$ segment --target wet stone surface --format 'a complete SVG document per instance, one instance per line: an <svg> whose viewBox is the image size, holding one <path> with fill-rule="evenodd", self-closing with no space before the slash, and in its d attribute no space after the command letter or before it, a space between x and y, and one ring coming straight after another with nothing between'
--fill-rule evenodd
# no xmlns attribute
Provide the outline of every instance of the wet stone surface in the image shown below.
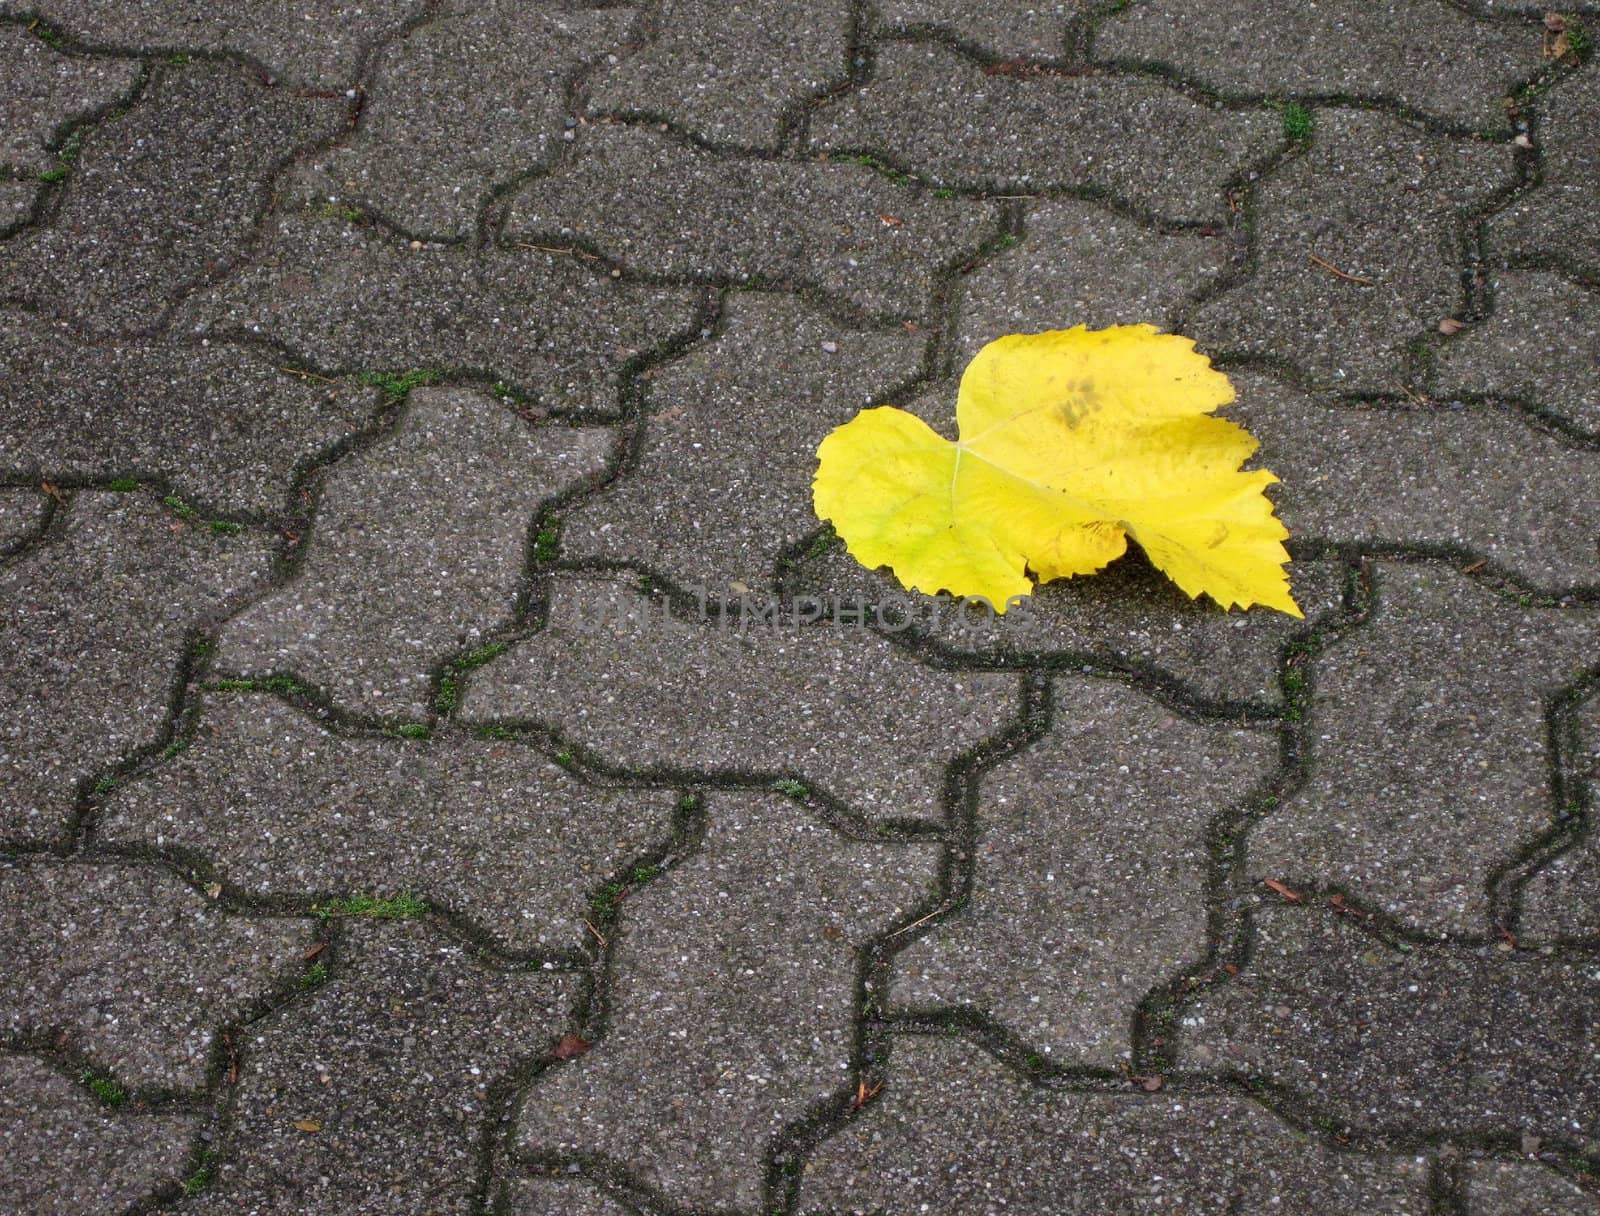
<svg viewBox="0 0 1600 1216"><path fill-rule="evenodd" d="M239 1018L297 977L301 955L313 937L308 920L231 917L208 897L167 871L144 864L0 864L0 909L5 909L0 962L9 978L0 996L4 1033L23 1042L42 1041L81 1054L129 1088L194 1089L202 1085L213 1062L216 1027ZM130 956L139 959L140 983L136 991L122 991L118 978Z"/></svg>
<svg viewBox="0 0 1600 1216"><path fill-rule="evenodd" d="M214 872L228 892L267 898L305 896L412 898L456 912L485 929L503 949L552 953L584 946L590 892L669 834L676 797L671 790L600 789L585 784L526 743L479 738L448 730L418 741L334 731L276 698L259 694L218 694L208 699L192 745L145 780L133 783L105 811L100 838L113 843L183 851L213 861Z"/></svg>

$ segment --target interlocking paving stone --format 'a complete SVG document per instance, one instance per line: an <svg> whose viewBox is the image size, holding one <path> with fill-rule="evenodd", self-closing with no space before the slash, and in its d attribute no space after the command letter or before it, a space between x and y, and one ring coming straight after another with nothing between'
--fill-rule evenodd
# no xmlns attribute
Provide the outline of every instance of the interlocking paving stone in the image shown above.
<svg viewBox="0 0 1600 1216"><path fill-rule="evenodd" d="M582 10L542 9L514 0L484 0L442 15L390 44L379 54L366 95L361 124L352 137L310 162L297 183L301 190L371 208L410 233L439 240L472 235L482 197L495 184L547 166L560 147L569 81L583 68L603 59L625 36L635 17L632 9Z"/></svg>
<svg viewBox="0 0 1600 1216"><path fill-rule="evenodd" d="M0 968L9 978L0 991L0 1024L9 1035L60 1034L69 1048L84 1052L125 1086L196 1088L203 1084L218 1028L293 979L312 936L309 921L231 917L175 875L149 864L0 864L0 899L4 931L0 933ZM138 984L127 984L130 965L137 969Z"/></svg>
<svg viewBox="0 0 1600 1216"><path fill-rule="evenodd" d="M657 18L661 27L644 48L593 74L588 81L591 107L595 111L663 118L716 145L776 149L783 115L847 74L852 5L845 0L746 0L731 6L712 0L679 0Z"/></svg>
<svg viewBox="0 0 1600 1216"><path fill-rule="evenodd" d="M524 1178L511 1181L504 1187L504 1210L508 1216L636 1216L637 1210L596 1192L591 1185L581 1180L559 1180L539 1178Z"/></svg>
<svg viewBox="0 0 1600 1216"><path fill-rule="evenodd" d="M1600 1190L1591 1182L1585 1185L1550 1168L1530 1162L1494 1161L1476 1161L1467 1166L1465 1191L1469 1216L1551 1216L1557 1212L1567 1216L1593 1216L1600 1211Z"/></svg>
<svg viewBox="0 0 1600 1216"><path fill-rule="evenodd" d="M138 61L69 56L57 51L19 25L0 26L0 60L6 67L0 79L0 166L20 175L32 176L55 169L59 163L50 148L62 131L77 120L89 117L126 96L140 77Z"/></svg>
<svg viewBox="0 0 1600 1216"><path fill-rule="evenodd" d="M1518 848L1555 822L1545 702L1591 665L1600 642L1600 612L1524 607L1445 566L1379 564L1373 572L1377 600L1368 624L1333 640L1311 664L1309 775L1305 785L1255 828L1249 841L1249 874L1255 879L1306 880L1337 886L1422 932L1484 935L1490 930L1487 882Z"/></svg>
<svg viewBox="0 0 1600 1216"><path fill-rule="evenodd" d="M892 644L859 627L795 626L789 612L771 623L750 621L747 628L694 614L663 620L663 608L619 581L569 576L550 580L550 626L470 675L461 716L472 722L533 721L616 767L783 776L824 790L870 816L937 818L946 764L1014 723L1019 708L1017 677L1003 674L943 671L923 666Z"/></svg>
<svg viewBox="0 0 1600 1216"><path fill-rule="evenodd" d="M454 1216L479 1210L480 1152L486 1120L498 1119L497 1090L556 1041L577 988L573 978L532 967L495 966L413 922L346 922L339 938L325 956L329 979L312 993L254 1026L238 1040L241 1071L215 1181L185 1211L230 1216L244 1212L388 1216L398 1208Z"/></svg>
<svg viewBox="0 0 1600 1216"><path fill-rule="evenodd" d="M1600 1130L1600 1024L1596 1020L1600 967L1594 959L1502 951L1497 945L1395 949L1366 933L1349 917L1318 908L1294 909L1282 904L1262 909L1255 918L1255 946L1238 976L1205 991L1180 1019L1180 1060L1199 1071L1269 1079L1351 1129L1369 1133L1391 1128L1446 1136L1535 1135L1583 1143Z"/></svg>
<svg viewBox="0 0 1600 1216"><path fill-rule="evenodd" d="M817 528L811 493L818 445L830 430L919 373L925 340L900 329L850 329L792 296L740 293L730 299L723 333L655 373L650 384L643 438L635 468L563 517L561 556L637 562L668 575L684 586L704 586L713 597L728 597L731 584L766 589L780 553Z"/></svg>
<svg viewBox="0 0 1600 1216"><path fill-rule="evenodd" d="M652 344L695 334L697 290L617 283L578 258L516 248L478 252L455 246L411 247L407 241L377 228L297 211L278 217L248 268L225 287L192 301L183 314L196 331L244 332L283 344L326 373L423 370L495 379L536 397L542 406L615 413L618 379L627 361Z"/></svg>
<svg viewBox="0 0 1600 1216"><path fill-rule="evenodd" d="M198 1119L193 1115L114 1111L41 1061L25 1056L0 1053L0 1133L6 1144L6 1169L0 1173L0 1209L30 1216L95 1216L120 1211L181 1175Z"/></svg>
<svg viewBox="0 0 1600 1216"><path fill-rule="evenodd" d="M269 353L233 343L179 338L113 338L87 343L66 325L0 311L0 375L8 387L6 411L0 415L0 473L10 476L109 479L132 476L157 478L187 502L228 513L269 514L283 509L298 469L369 422L382 400L377 390L348 382L329 384L283 372Z"/></svg>
<svg viewBox="0 0 1600 1216"><path fill-rule="evenodd" d="M1220 236L1192 232L1164 233L1150 225L1082 200L1062 199L1032 203L1026 212L1023 241L960 279L958 355L969 361L985 344L1005 334L1067 329L1080 324L1095 330L1118 324L1150 323L1169 330L1175 313L1189 297L1215 280L1229 260L1231 248Z"/></svg>
<svg viewBox="0 0 1600 1216"><path fill-rule="evenodd" d="M1593 115L1600 110L1600 74L1588 69L1559 84L1542 96L1534 108L1540 119L1535 140L1543 155L1539 185L1487 221L1485 247L1497 259L1553 260L1592 278L1600 278L1600 236L1592 222L1593 202L1600 189L1600 149L1593 138Z"/></svg>
<svg viewBox="0 0 1600 1216"><path fill-rule="evenodd" d="M203 626L268 577L269 553L265 539L251 532L229 537L175 519L143 495L79 492L44 541L0 569L0 602L7 605L0 628L0 701L10 708L0 720L0 838L54 839L72 819L78 782L137 748L157 743L190 631Z"/></svg>
<svg viewBox="0 0 1600 1216"><path fill-rule="evenodd" d="M938 187L975 188L1010 193L1072 188L1108 194L1122 202L1173 220L1214 221L1225 215L1224 183L1281 144L1280 120L1274 111L1229 112L1209 107L1160 82L1145 78L1098 75L987 76L981 65L939 44L890 43L880 46L871 80L819 109L811 119L810 140L816 148L881 155Z"/></svg>
<svg viewBox="0 0 1600 1216"><path fill-rule="evenodd" d="M99 838L112 843L189 849L215 861L215 872L229 889L264 897L333 892L391 897L406 894L455 910L489 931L504 949L553 951L583 946L589 893L669 833L675 800L672 791L599 789L583 783L525 744L479 738L447 729L426 740L390 740L331 731L310 716L268 695L210 695L192 745L145 780L132 783L105 810Z"/></svg>
<svg viewBox="0 0 1600 1216"><path fill-rule="evenodd" d="M1482 394L1513 398L1542 413L1552 414L1589 433L1600 435L1600 377L1596 373L1596 351L1600 346L1600 294L1546 273L1506 271L1491 279L1494 306L1491 316L1442 346L1438 356L1438 390L1445 394Z"/></svg>
<svg viewBox="0 0 1600 1216"><path fill-rule="evenodd" d="M1049 59L1062 55L1069 20L1092 7L1086 0L1052 3L1047 0L997 0L979 9L961 0L885 0L877 6L883 19L890 27L903 31L936 30L998 57Z"/></svg>
<svg viewBox="0 0 1600 1216"><path fill-rule="evenodd" d="M313 98L263 86L241 67L218 63L200 62L164 70L131 109L86 132L65 186L65 199L52 226L13 237L0 272L0 294L72 320L76 325L98 332L149 331L159 324L180 295L229 266L241 252L258 210L266 203L270 176L296 151L332 134L347 120L344 100Z"/></svg>
<svg viewBox="0 0 1600 1216"><path fill-rule="evenodd" d="M0 16L35 14L60 27L73 38L94 46L154 52L197 52L244 55L265 65L270 72L300 86L343 89L354 83L360 59L370 45L427 8L426 0L333 0L310 10L298 0L262 0L245 8L203 0L126 0L112 5L95 0L0 0Z"/></svg>
<svg viewBox="0 0 1600 1216"><path fill-rule="evenodd" d="M1047 583L1001 617L981 605L961 605L949 597L928 597L905 592L890 574L865 570L836 543L802 562L792 579L796 596L812 596L842 614L860 603L880 608L889 631L927 639L958 655L1044 656L1057 663L1076 657L1117 668L1151 672L1180 681L1196 696L1215 701L1282 702L1279 661L1284 645L1307 630L1307 622L1268 609L1223 613L1210 600L1192 601L1143 559L1130 554L1099 574ZM1292 590L1308 621L1314 622L1341 611L1345 569L1333 560L1291 563Z"/></svg>
<svg viewBox="0 0 1600 1216"><path fill-rule="evenodd" d="M1600 816L1600 695L1591 694L1576 713L1576 752L1570 759L1571 775L1588 785L1588 826L1583 836L1568 850L1535 871L1522 892L1518 939L1536 943L1556 938L1600 938L1600 836L1593 825Z"/></svg>
<svg viewBox="0 0 1600 1216"><path fill-rule="evenodd" d="M964 907L897 955L892 1000L913 1007L963 1006L981 1010L1057 1064L1113 1069L1130 1056L1134 1010L1147 993L1204 956L1207 944L1204 840L1209 821L1246 797L1278 765L1278 742L1274 734L1191 723L1143 694L1107 681L1069 677L1055 682L1056 721L1048 735L986 773L980 786L972 894Z"/></svg>
<svg viewBox="0 0 1600 1216"><path fill-rule="evenodd" d="M614 941L610 1024L588 1053L540 1078L519 1116L517 1138L522 1150L544 1154L603 1153L685 1206L754 1209L761 1203L767 1155L784 1126L855 1087L851 1064L856 951L927 897L935 852L929 844L868 843L843 839L777 795L728 793L708 798L709 825L702 848L683 864L627 895Z"/></svg>
<svg viewBox="0 0 1600 1216"><path fill-rule="evenodd" d="M1392 404L1355 406L1317 400L1265 375L1234 373L1239 396L1227 412L1263 444L1258 461L1282 479L1273 491L1279 517L1298 541L1325 540L1345 544L1399 543L1455 545L1494 561L1537 587L1600 586L1600 456L1538 428L1525 413L1511 407Z"/></svg>
<svg viewBox="0 0 1600 1216"><path fill-rule="evenodd" d="M31 215L40 188L33 180L0 180L0 237L7 236L14 230L27 222Z"/></svg>
<svg viewBox="0 0 1600 1216"><path fill-rule="evenodd" d="M1311 147L1289 158L1267 178L1258 195L1253 275L1200 307L1189 323L1189 333L1210 353L1286 359L1319 385L1349 392L1398 392L1405 386L1405 349L1412 340L1437 332L1438 323L1463 307L1461 226L1468 215L1515 182L1511 145L1434 136L1378 111L1319 109ZM1367 281L1352 283L1328 267Z"/></svg>
<svg viewBox="0 0 1600 1216"><path fill-rule="evenodd" d="M1325 0L1312 6L1283 0L1158 0L1129 7L1097 27L1095 57L1109 61L1160 65L1227 96L1274 97L1289 96L1393 102L1418 111L1441 123L1492 129L1506 126L1503 98L1544 69L1543 29L1534 25L1478 22L1444 0Z"/></svg>
<svg viewBox="0 0 1600 1216"><path fill-rule="evenodd" d="M8 550L22 543L34 533L42 521L48 501L44 494L34 489L2 489L0 493L0 551Z"/></svg>
<svg viewBox="0 0 1600 1216"><path fill-rule="evenodd" d="M394 432L331 471L304 562L293 581L230 621L219 641L219 664L244 673L294 673L314 682L343 707L388 717L424 718L430 714L431 673L453 650L470 645L512 613L523 570L528 531L539 503L602 469L612 439L609 429L529 424L496 399L471 389L418 388Z"/></svg>
<svg viewBox="0 0 1600 1216"><path fill-rule="evenodd" d="M960 1040L908 1036L895 1043L885 1090L857 1118L813 1152L801 1183L800 1210L810 1216L915 1216L922 1213L974 1216L1013 1211L1083 1216L1142 1216L1179 1211L1218 1216L1308 1216L1327 1211L1382 1212L1389 1216L1421 1216L1430 1211L1425 1163L1420 1159L1339 1151L1239 1097L1196 1094L1084 1094L1028 1086L995 1061Z"/></svg>
<svg viewBox="0 0 1600 1216"><path fill-rule="evenodd" d="M902 318L926 318L935 277L943 266L970 255L996 231L997 206L963 199L941 199L892 180L866 165L720 157L677 138L631 124L593 123L577 129L574 158L527 185L515 199L506 223L513 240L553 242L576 235L634 271L712 281L821 289L865 311ZM640 181L671 181L671 192L639 190Z"/></svg>

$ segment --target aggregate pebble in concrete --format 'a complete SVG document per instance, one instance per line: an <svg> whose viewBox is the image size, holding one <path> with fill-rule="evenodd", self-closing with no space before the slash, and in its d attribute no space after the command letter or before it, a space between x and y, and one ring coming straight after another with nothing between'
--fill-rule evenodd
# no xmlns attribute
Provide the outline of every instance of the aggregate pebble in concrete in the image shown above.
<svg viewBox="0 0 1600 1216"><path fill-rule="evenodd" d="M192 301L182 315L196 331L244 332L281 343L326 374L423 370L496 380L537 399L541 407L615 413L618 381L625 363L650 345L693 335L698 291L618 283L579 258L516 248L478 252L457 246L413 245L379 228L301 211L279 215L248 268L223 288Z"/></svg>
<svg viewBox="0 0 1600 1216"><path fill-rule="evenodd" d="M1209 353L1287 359L1319 386L1346 392L1398 392L1406 385L1405 350L1411 340L1437 332L1438 322L1463 310L1461 267L1465 254L1460 232L1465 218L1515 182L1511 145L1431 135L1380 112L1319 109L1310 148L1287 159L1259 190L1252 276L1205 304L1189 321L1189 332ZM1368 282L1342 278L1327 266Z"/></svg>
<svg viewBox="0 0 1600 1216"><path fill-rule="evenodd" d="M637 126L601 123L578 129L574 158L527 185L517 196L506 223L511 239L554 244L575 234L632 271L712 282L821 289L865 311L903 319L928 317L935 278L943 267L971 255L997 230L997 206L963 199L940 199L889 178L864 164L721 158L678 138ZM672 191L640 190L644 181L673 182Z"/></svg>
<svg viewBox="0 0 1600 1216"><path fill-rule="evenodd" d="M1596 372L1596 353L1600 348L1600 294L1548 273L1507 271L1492 278L1493 310L1489 318L1442 345L1438 355L1437 390L1442 394L1483 394L1514 399L1536 411L1553 415L1592 435L1600 435L1600 376Z"/></svg>
<svg viewBox="0 0 1600 1216"><path fill-rule="evenodd" d="M729 299L722 333L652 375L637 463L625 475L563 517L561 556L637 562L687 587L702 586L715 598L729 598L739 587L766 590L779 555L818 527L810 493L818 445L830 430L919 373L925 340L900 329L850 329L791 295L740 293Z"/></svg>
<svg viewBox="0 0 1600 1216"><path fill-rule="evenodd" d="M1337 561L1304 561L1290 564L1293 592L1308 620L1265 609L1224 613L1208 600L1191 600L1139 555L1129 554L1095 575L1037 585L1033 594L999 617L984 605L964 605L948 597L929 597L907 593L888 572L864 570L836 541L819 554L805 559L791 578L794 595L815 597L842 615L860 603L880 608L889 631L928 639L954 655L1039 656L1055 664L1076 660L1147 673L1181 682L1193 696L1216 702L1252 702L1266 706L1283 701L1278 661L1285 645L1317 622L1341 612L1345 570Z"/></svg>
<svg viewBox="0 0 1600 1216"><path fill-rule="evenodd" d="M351 138L311 161L297 177L297 188L322 198L371 208L413 236L454 240L474 233L481 200L493 185L547 166L560 148L569 81L618 46L635 18L633 9L577 10L533 8L519 0L485 0L444 14L382 49L366 91L361 124Z"/></svg>
<svg viewBox="0 0 1600 1216"><path fill-rule="evenodd" d="M663 618L664 609L622 583L599 578L563 577L549 582L551 625L469 676L461 717L472 722L535 722L616 767L784 777L824 790L870 816L938 818L945 765L1013 724L1019 709L1017 679L1009 674L947 672L923 666L892 644L859 627L796 626L787 611L775 621L725 622L693 616Z"/></svg>
<svg viewBox="0 0 1600 1216"><path fill-rule="evenodd" d="M1538 119L1536 145L1541 151L1540 184L1487 221L1485 245L1490 256L1498 260L1551 261L1593 279L1600 278L1600 235L1593 221L1594 201L1600 189L1600 146L1593 137L1594 114L1600 113L1600 75L1591 70L1577 72L1541 96L1534 109Z"/></svg>
<svg viewBox="0 0 1600 1216"><path fill-rule="evenodd" d="M242 1070L215 1180L185 1211L210 1216L269 1211L276 1216L389 1216L400 1207L447 1216L480 1211L481 1150L486 1122L500 1118L499 1094L515 1074L537 1059L560 1035L577 986L573 977L529 967L497 967L415 923L347 920L332 948L323 955L329 979L313 992L251 1027L238 1041Z"/></svg>
<svg viewBox="0 0 1600 1216"><path fill-rule="evenodd" d="M8 605L0 627L0 699L9 709L0 719L0 838L54 839L68 825L74 809L78 782L140 747L155 745L168 714L172 685L190 635L246 591L263 584L269 569L267 544L252 532L227 537L177 520L144 495L79 492L44 541L0 569L0 601Z"/></svg>
<svg viewBox="0 0 1600 1216"><path fill-rule="evenodd" d="M1277 765L1278 742L1272 733L1190 723L1145 695L1108 681L1074 678L1055 681L1055 723L1048 735L986 772L980 785L972 892L965 906L897 955L891 998L913 1007L962 1006L980 1009L1055 1064L1111 1069L1130 1057L1134 1012L1146 994L1204 956L1206 948L1205 835L1209 821L1244 799Z"/></svg>
<svg viewBox="0 0 1600 1216"><path fill-rule="evenodd" d="M1576 711L1575 746L1568 758L1570 777L1588 787L1588 823L1583 835L1566 851L1535 871L1521 892L1521 914L1517 927L1519 939L1534 944L1560 939L1600 939L1600 836L1594 828L1600 813L1600 695L1592 694ZM1577 789L1571 791L1576 802Z"/></svg>
<svg viewBox="0 0 1600 1216"><path fill-rule="evenodd" d="M312 11L298 0L261 0L244 7L207 0L124 0L110 5L98 0L0 0L0 16L35 14L60 27L71 38L97 48L117 48L155 54L193 52L242 56L261 62L273 76L308 88L343 89L353 85L361 58L372 44L426 9L426 0L327 0Z"/></svg>
<svg viewBox="0 0 1600 1216"><path fill-rule="evenodd" d="M0 1024L10 1036L60 1035L69 1049L85 1053L126 1087L197 1088L205 1082L217 1029L293 980L312 935L310 921L229 916L173 873L146 864L36 864L0 864L0 969L9 979L0 989ZM130 962L137 967L138 984L126 983Z"/></svg>
<svg viewBox="0 0 1600 1216"><path fill-rule="evenodd" d="M754 1210L762 1203L766 1161L776 1135L819 1103L854 1089L851 1062L856 955L859 948L925 899L935 866L933 846L849 841L810 819L799 807L775 795L726 793L709 797L706 839L692 858L627 895L613 940L609 1024L588 1053L547 1073L531 1091L517 1123L521 1149L542 1154L602 1152L684 1207Z"/></svg>
<svg viewBox="0 0 1600 1216"><path fill-rule="evenodd" d="M8 387L5 412L0 413L0 472L9 476L78 479L154 478L195 507L227 513L264 515L299 505L285 502L298 469L369 422L382 402L378 391L352 382L331 384L283 372L268 353L234 343L162 337L85 341L68 327L16 312L0 313L0 375Z"/></svg>
<svg viewBox="0 0 1600 1216"><path fill-rule="evenodd" d="M0 26L0 62L5 64L4 76L0 76L0 167L20 175L34 176L55 169L59 162L50 147L69 126L125 98L139 78L138 61L67 56L18 25Z"/></svg>
<svg viewBox="0 0 1600 1216"><path fill-rule="evenodd" d="M72 320L78 326L96 332L150 332L185 291L220 272L241 253L256 215L266 201L271 175L296 151L335 132L347 119L343 99L319 99L265 87L242 68L227 64L198 62L179 68L166 68L132 108L87 132L65 184L65 199L51 226L16 236L0 269L0 294Z"/></svg>
<svg viewBox="0 0 1600 1216"><path fill-rule="evenodd" d="M1593 1182L1581 1183L1574 1177L1566 1177L1552 1168L1532 1162L1496 1161L1475 1161L1465 1168L1467 1211L1474 1216L1590 1216L1600 1213L1600 1189Z"/></svg>
<svg viewBox="0 0 1600 1216"><path fill-rule="evenodd" d="M425 740L391 740L332 731L271 695L208 695L193 744L146 779L131 783L104 809L99 838L110 843L191 850L214 862L214 872L229 891L264 897L328 893L418 897L462 914L510 950L574 950L587 942L588 894L669 833L676 798L672 791L599 789L586 785L525 743L482 739L448 728Z"/></svg>
<svg viewBox="0 0 1600 1216"><path fill-rule="evenodd" d="M1443 123L1483 130L1506 127L1503 99L1544 69L1543 29L1537 25L1478 22L1444 0L1326 0L1310 5L1283 0L1157 0L1125 9L1096 29L1095 57L1120 64L1138 63L1166 69L1222 94L1238 97L1362 100L1396 103Z"/></svg>
<svg viewBox="0 0 1600 1216"><path fill-rule="evenodd" d="M1379 564L1374 570L1376 604L1366 625L1335 638L1311 664L1310 753L1307 783L1255 828L1250 838L1248 868L1251 878L1331 884L1424 933L1481 935L1489 932L1488 879L1520 846L1554 823L1545 710L1546 701L1591 666L1600 643L1600 611L1526 608L1445 566Z"/></svg>
<svg viewBox="0 0 1600 1216"><path fill-rule="evenodd" d="M296 673L324 690L342 707L382 717L428 718L431 672L455 649L471 645L512 612L524 565L528 530L541 502L602 470L612 438L608 429L528 424L495 398L466 389L418 388L395 431L330 472L305 559L294 581L230 621L219 640L219 665L252 674Z"/></svg>
<svg viewBox="0 0 1600 1216"><path fill-rule="evenodd" d="M1282 143L1279 116L1269 111L1228 112L1210 108L1157 81L1136 77L985 74L983 66L938 43L891 43L880 46L871 80L817 110L810 122L810 141L818 149L875 154L937 186L1014 193L1073 188L1108 193L1124 204L1175 221L1213 222L1225 216L1224 183Z"/></svg>
<svg viewBox="0 0 1600 1216"><path fill-rule="evenodd" d="M983 1216L1010 1211L1078 1216L1144 1216L1177 1211L1215 1216L1312 1216L1328 1212L1380 1212L1388 1216L1422 1216L1430 1211L1425 1162L1416 1158L1343 1152L1292 1128L1245 1098L1194 1094L1088 1094L1031 1087L970 1044L950 1039L907 1035L895 1044L886 1089L857 1118L813 1152L802 1180L799 1210L811 1216L924 1216Z"/></svg>
<svg viewBox="0 0 1600 1216"><path fill-rule="evenodd" d="M32 1216L97 1216L122 1210L179 1177L187 1161L190 1141L200 1120L194 1115L119 1111L108 1107L38 1059L0 1052L0 1134L6 1145L6 1169L0 1173L0 1210Z"/></svg>
<svg viewBox="0 0 1600 1216"><path fill-rule="evenodd" d="M1198 1072L1268 1079L1346 1128L1369 1134L1391 1129L1432 1136L1531 1135L1580 1143L1592 1141L1600 1127L1600 965L1591 957L1512 952L1493 945L1396 949L1360 929L1353 915L1275 904L1257 912L1253 950L1239 975L1206 990L1179 1020L1179 1059Z"/></svg>
<svg viewBox="0 0 1600 1216"><path fill-rule="evenodd" d="M1006 334L1068 329L1081 324L1095 330L1118 324L1150 323L1171 330L1174 315L1190 297L1213 282L1228 262L1232 249L1221 236L1188 231L1167 234L1146 223L1082 200L1060 199L1034 203L1027 208L1022 242L962 277L959 289L958 358L967 362L987 343Z"/></svg>
<svg viewBox="0 0 1600 1216"><path fill-rule="evenodd" d="M1062 55L1069 20L1093 7L1088 0L1068 0L1054 4L1045 0L996 0L979 8L961 0L885 0L877 6L884 21L898 32L939 32L1000 59L1053 59Z"/></svg>
<svg viewBox="0 0 1600 1216"><path fill-rule="evenodd" d="M592 75L588 81L591 110L664 119L715 145L777 149L783 115L847 74L852 5L846 0L746 0L731 6L716 0L680 0L655 18L659 25L647 45Z"/></svg>
<svg viewBox="0 0 1600 1216"><path fill-rule="evenodd" d="M1263 444L1257 461L1282 479L1273 490L1279 516L1296 540L1366 545L1389 543L1451 545L1488 559L1536 587L1600 586L1600 455L1541 429L1515 407L1391 404L1350 406L1312 398L1264 374L1234 373L1239 399L1226 411Z"/></svg>

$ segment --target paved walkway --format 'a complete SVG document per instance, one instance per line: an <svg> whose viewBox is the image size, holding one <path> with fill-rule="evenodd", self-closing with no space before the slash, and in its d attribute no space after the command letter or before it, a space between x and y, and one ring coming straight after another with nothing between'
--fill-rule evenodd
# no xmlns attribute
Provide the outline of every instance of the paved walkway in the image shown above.
<svg viewBox="0 0 1600 1216"><path fill-rule="evenodd" d="M1558 17L1525 0L874 0L682 0L638 7L516 0L0 1L0 1212L379 1215L1365 1213L1524 1216L1600 1211L1600 189L1600 6ZM865 404L899 403L948 428L961 367L998 334L1145 321L1192 336L1232 377L1288 528L1303 620L1192 604L1134 554L1100 577L1051 585L1006 621L925 597L907 613L891 578L860 568L810 510L816 444Z"/></svg>

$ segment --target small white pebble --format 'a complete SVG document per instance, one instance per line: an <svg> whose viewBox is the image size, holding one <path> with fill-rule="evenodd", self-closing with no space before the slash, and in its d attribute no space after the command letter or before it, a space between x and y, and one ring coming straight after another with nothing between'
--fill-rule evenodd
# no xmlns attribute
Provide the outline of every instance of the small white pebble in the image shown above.
<svg viewBox="0 0 1600 1216"><path fill-rule="evenodd" d="M825 341L821 343L821 350L825 353L832 354L837 353L838 348L837 343L830 341Z"/></svg>

